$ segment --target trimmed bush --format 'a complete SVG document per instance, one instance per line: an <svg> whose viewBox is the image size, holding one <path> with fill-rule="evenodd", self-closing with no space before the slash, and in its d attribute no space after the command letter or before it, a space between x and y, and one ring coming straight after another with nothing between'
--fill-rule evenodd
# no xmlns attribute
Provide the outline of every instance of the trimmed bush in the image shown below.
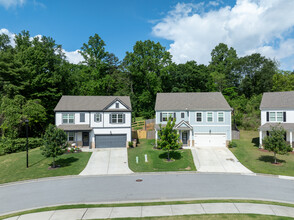
<svg viewBox="0 0 294 220"><path fill-rule="evenodd" d="M23 151L27 150L26 149L26 138L11 139L9 138L1 138L0 141L0 155L13 153ZM28 141L28 145L29 149L31 149L39 147L43 145L43 139L41 138L29 138Z"/></svg>
<svg viewBox="0 0 294 220"><path fill-rule="evenodd" d="M233 148L237 147L237 143L233 142L230 142L228 146L230 147L228 148Z"/></svg>

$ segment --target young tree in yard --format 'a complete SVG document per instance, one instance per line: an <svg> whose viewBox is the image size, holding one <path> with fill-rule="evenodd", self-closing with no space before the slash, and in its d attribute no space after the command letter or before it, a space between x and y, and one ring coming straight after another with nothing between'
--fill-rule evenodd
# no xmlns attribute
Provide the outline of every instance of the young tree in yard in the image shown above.
<svg viewBox="0 0 294 220"><path fill-rule="evenodd" d="M179 142L179 134L177 134L177 131L173 129L175 125L175 119L171 120L173 119L169 118L168 122L166 126L167 127L161 127L161 124L160 127L159 133L159 138L157 141L158 146L160 149L167 150L168 157L168 161L170 161L170 150L178 150L181 145Z"/></svg>
<svg viewBox="0 0 294 220"><path fill-rule="evenodd" d="M276 154L284 155L285 154L292 151L292 149L290 145L284 140L284 136L286 131L281 127L272 127L272 131L268 132L271 134L265 138L264 141L264 147L265 149L274 153L274 162L276 165L277 161Z"/></svg>
<svg viewBox="0 0 294 220"><path fill-rule="evenodd" d="M59 129L55 126L51 124L49 124L49 125L45 132L44 139L44 147L41 148L42 152L43 150L42 154L46 157L52 157L53 159L52 167L55 168L55 158L63 154L66 147L67 136L65 132L63 130Z"/></svg>

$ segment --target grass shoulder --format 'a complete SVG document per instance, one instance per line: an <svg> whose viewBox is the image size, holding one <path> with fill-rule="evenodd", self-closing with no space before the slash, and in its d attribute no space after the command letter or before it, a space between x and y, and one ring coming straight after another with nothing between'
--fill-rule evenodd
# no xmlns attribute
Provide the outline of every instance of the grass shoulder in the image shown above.
<svg viewBox="0 0 294 220"><path fill-rule="evenodd" d="M194 164L192 155L191 150L187 149L180 149L170 153L171 157L173 158L173 162L167 162L166 157L167 159L167 152L159 149L154 149L154 140L142 139L141 138L140 143L137 147L128 149L128 156L129 166L132 171L137 172L153 172L176 171L195 171L196 169ZM145 155L147 155L147 162L145 162ZM138 164L136 161L136 157L138 157Z"/></svg>
<svg viewBox="0 0 294 220"><path fill-rule="evenodd" d="M294 176L294 154L293 152L287 155L277 155L278 164L274 164L274 158L273 153L262 149L258 149L259 141L258 131L248 131L240 130L240 139L233 142L237 143L237 148L230 148L230 149L242 164L252 171L256 173L263 173L268 174L281 175Z"/></svg>
<svg viewBox="0 0 294 220"><path fill-rule="evenodd" d="M1 169L0 174L0 184L10 182L32 179L47 177L61 176L70 175L76 175L80 173L85 167L92 153L86 152L64 154L60 156L56 159L56 164L60 165L60 167L55 169L48 169L52 162L52 158L45 158L41 153L40 148L36 148L29 150L29 168L26 168L26 152L22 152L4 155L0 157L0 165Z"/></svg>

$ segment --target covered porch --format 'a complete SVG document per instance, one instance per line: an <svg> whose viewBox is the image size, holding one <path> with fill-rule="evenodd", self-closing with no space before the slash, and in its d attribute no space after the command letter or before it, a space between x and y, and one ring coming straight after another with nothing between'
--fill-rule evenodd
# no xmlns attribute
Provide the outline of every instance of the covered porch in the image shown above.
<svg viewBox="0 0 294 220"><path fill-rule="evenodd" d="M267 136L269 135L269 131L271 131L273 127L275 127L279 126L283 128L286 132L285 138L286 140L291 146L293 148L294 145L293 140L294 127L294 123L266 123L260 127L259 130L259 145L261 149L263 144L263 139Z"/></svg>
<svg viewBox="0 0 294 220"><path fill-rule="evenodd" d="M93 129L88 126L90 125L60 125L57 127L65 131L67 135L67 140L69 144L75 144L75 146L82 147L86 147L91 148L90 134L92 130Z"/></svg>
<svg viewBox="0 0 294 220"><path fill-rule="evenodd" d="M181 121L181 122L175 125L174 128L177 132L179 134L179 138L182 143L183 143L183 147L189 148L193 146L194 146L194 141L192 140L193 138L193 133L192 135L193 128L189 123L185 121ZM155 127L155 140L157 145L158 134L158 130L160 130L160 127L158 124L156 124ZM162 125L161 127L164 127L167 125Z"/></svg>

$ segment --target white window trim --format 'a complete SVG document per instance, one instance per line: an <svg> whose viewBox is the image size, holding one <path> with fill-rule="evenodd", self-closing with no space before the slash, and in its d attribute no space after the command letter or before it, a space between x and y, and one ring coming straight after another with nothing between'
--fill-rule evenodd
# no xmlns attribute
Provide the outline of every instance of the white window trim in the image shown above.
<svg viewBox="0 0 294 220"><path fill-rule="evenodd" d="M198 123L202 123L203 121L203 112L196 112L195 115L195 122ZM201 115L201 121L197 121L197 113L200 113Z"/></svg>
<svg viewBox="0 0 294 220"><path fill-rule="evenodd" d="M206 122L209 123L213 123L214 121L214 113L212 112L206 112ZM208 114L211 113L212 115L212 121L208 121Z"/></svg>
<svg viewBox="0 0 294 220"><path fill-rule="evenodd" d="M73 141L74 143L76 136L76 135L74 131L70 132L67 132L67 141ZM69 140L69 133L73 133L73 140Z"/></svg>
<svg viewBox="0 0 294 220"><path fill-rule="evenodd" d="M284 120L284 113L281 111L270 111L269 114L269 122L283 122ZM282 113L282 120L280 121L278 121L278 113ZM271 120L271 115L270 117L271 113L275 113L275 119L273 120Z"/></svg>
<svg viewBox="0 0 294 220"><path fill-rule="evenodd" d="M123 119L125 116L124 115L126 114L122 113L112 113L111 116L111 122L109 123L114 124L124 124L125 123ZM123 122L118 122L118 115L122 115L122 119L121 117L122 121ZM113 115L116 115L116 122L113 122Z"/></svg>
<svg viewBox="0 0 294 220"><path fill-rule="evenodd" d="M102 121L102 114L100 113L94 113L94 122L98 123ZM97 115L99 115L99 120L96 120Z"/></svg>
<svg viewBox="0 0 294 220"><path fill-rule="evenodd" d="M225 113L223 112L217 112L217 119L219 123L224 123L225 121ZM219 113L222 113L223 115L223 121L219 121Z"/></svg>
<svg viewBox="0 0 294 220"><path fill-rule="evenodd" d="M75 124L75 113L62 113L62 124ZM72 114L73 116L73 123L70 123L69 121L69 115ZM64 123L63 118L64 115L67 115L68 116L67 119L67 123Z"/></svg>
<svg viewBox="0 0 294 220"><path fill-rule="evenodd" d="M171 117L173 121L174 117L174 113L176 112L162 112L162 118L162 122L167 122L169 118L168 115L171 114L172 114L172 117ZM163 115L166 114L167 114L167 120L165 121L163 120L164 116Z"/></svg>

